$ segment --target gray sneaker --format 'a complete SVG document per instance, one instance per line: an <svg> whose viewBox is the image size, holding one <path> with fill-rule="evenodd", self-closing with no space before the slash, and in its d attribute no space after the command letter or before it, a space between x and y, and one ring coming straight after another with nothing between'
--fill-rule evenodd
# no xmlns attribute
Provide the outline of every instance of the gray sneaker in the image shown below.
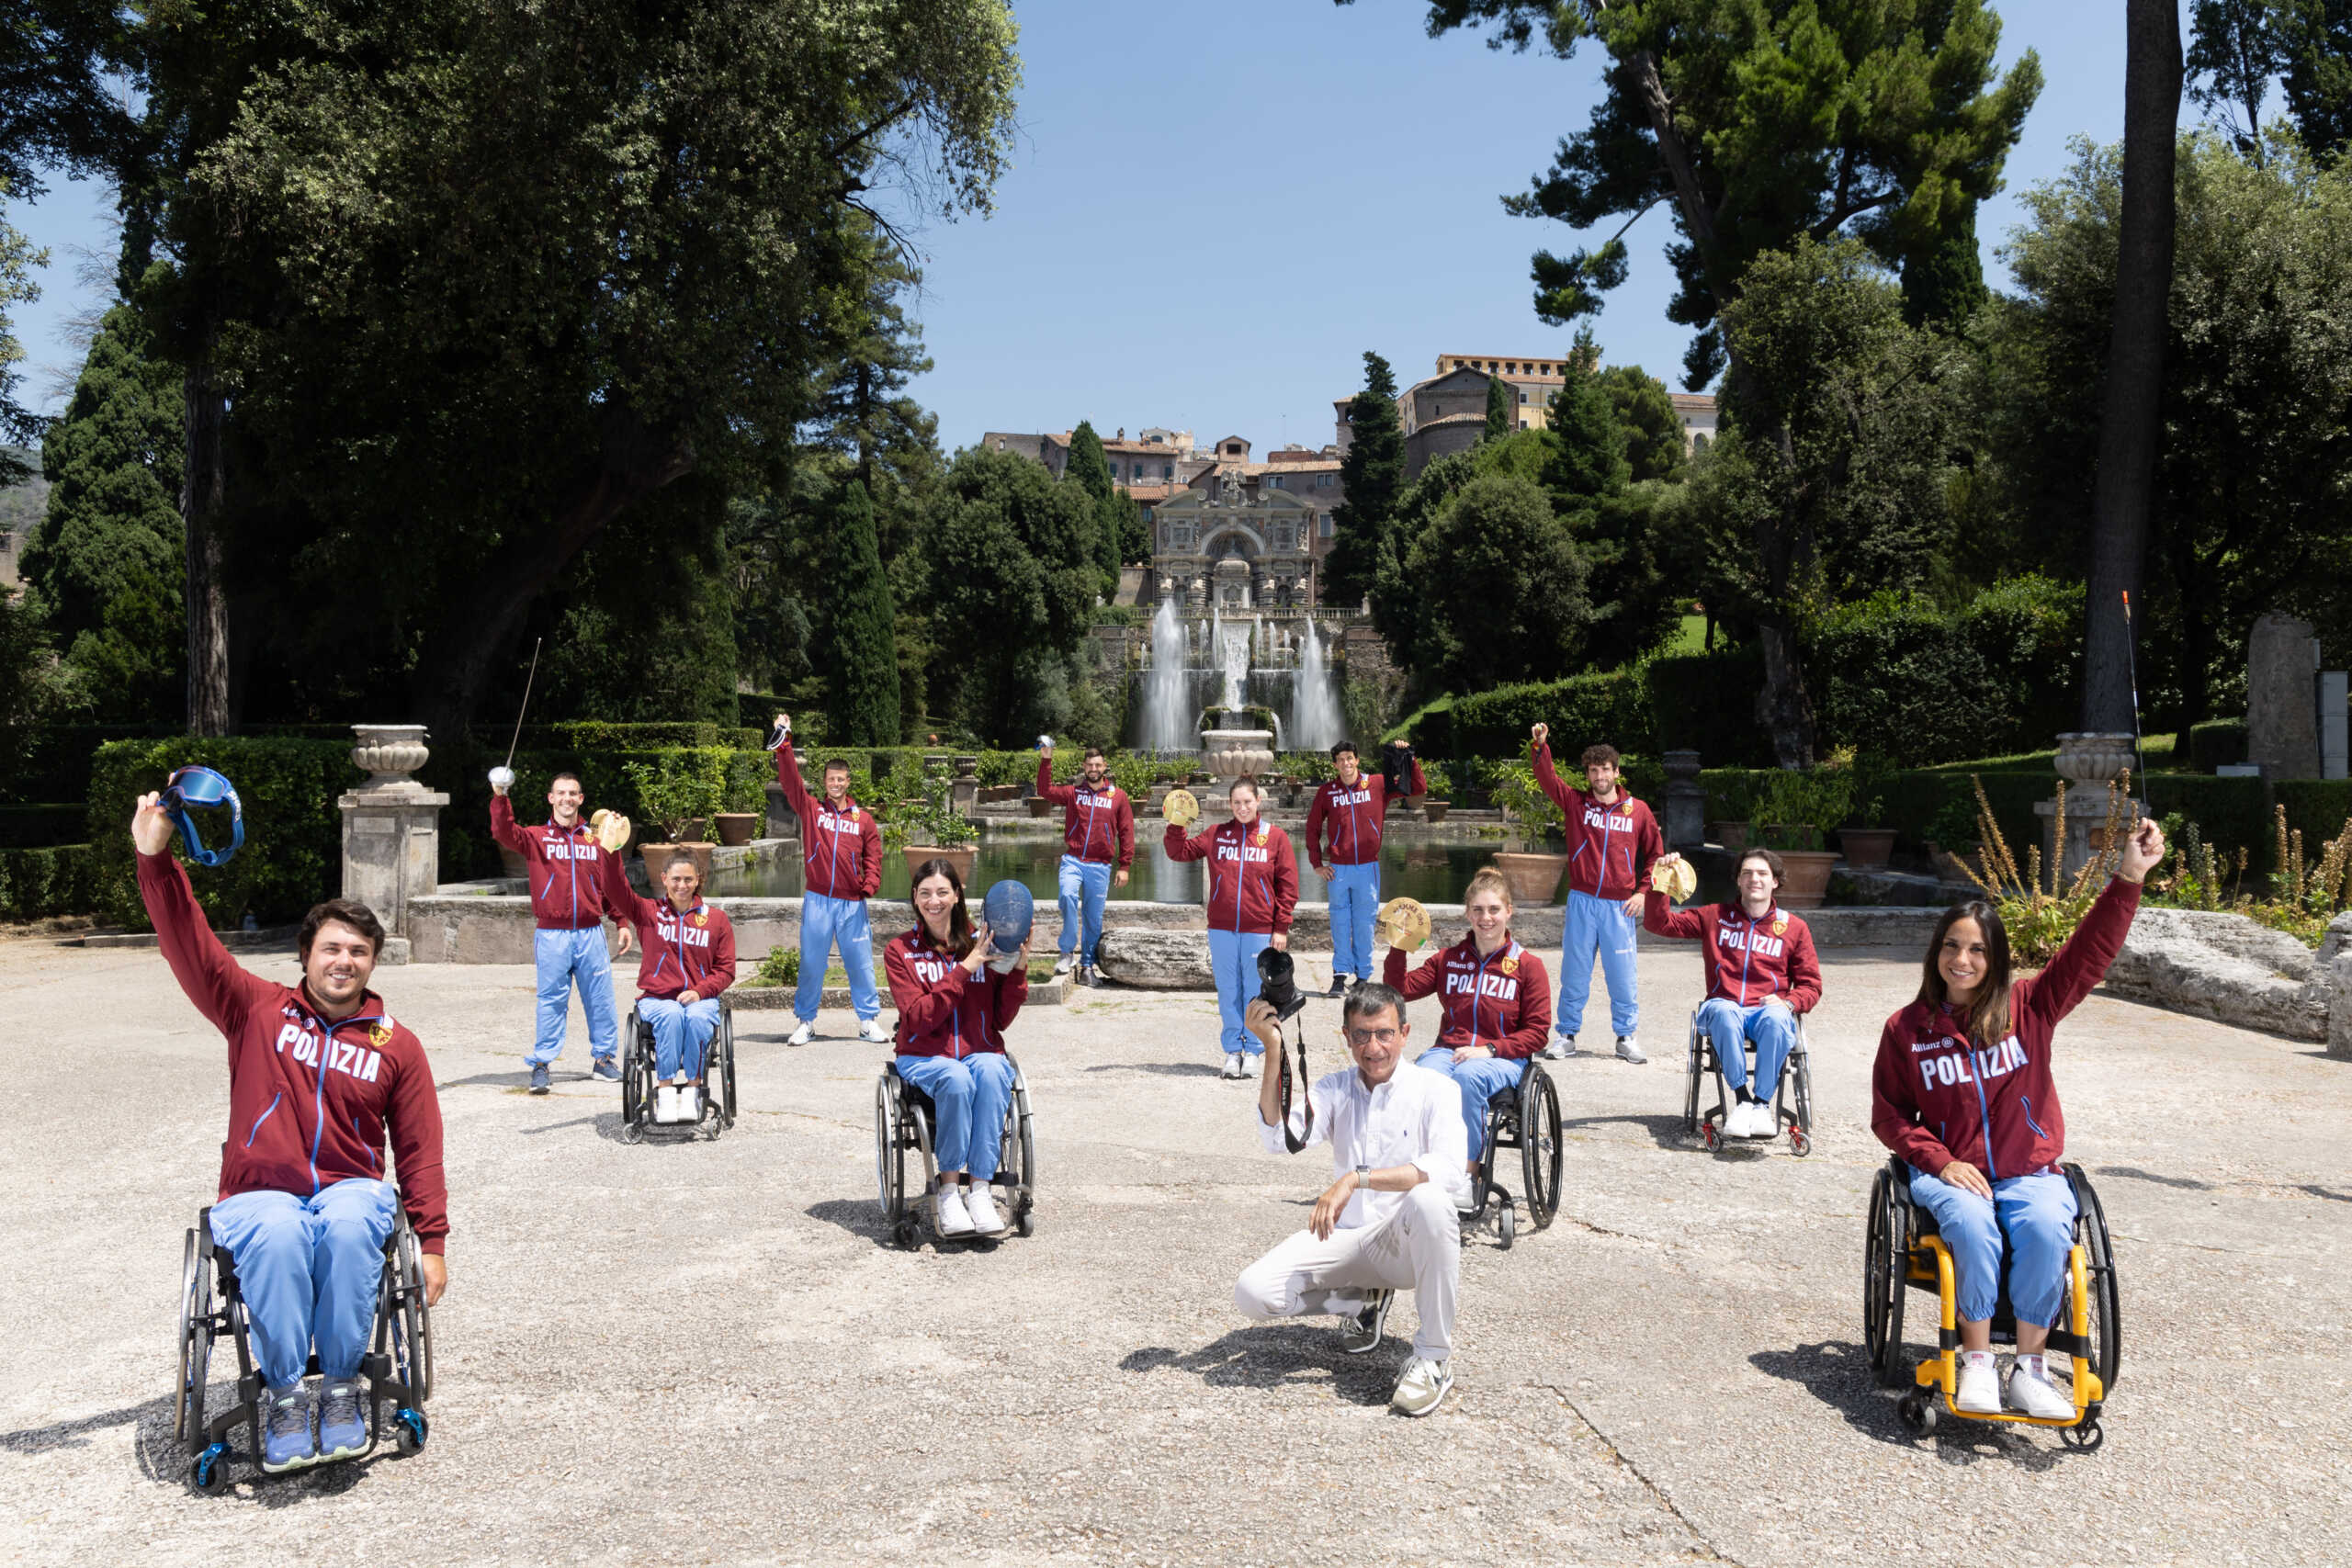
<svg viewBox="0 0 2352 1568"><path fill-rule="evenodd" d="M1633 1065L1644 1065L1648 1059L1640 1049L1634 1037L1631 1035L1619 1035L1615 1043L1615 1054L1622 1060Z"/></svg>
<svg viewBox="0 0 2352 1568"><path fill-rule="evenodd" d="M601 1056L594 1059L592 1068L592 1077L609 1081L618 1081L621 1076L617 1063L613 1056Z"/></svg>
<svg viewBox="0 0 2352 1568"><path fill-rule="evenodd" d="M316 1463L320 1458L313 1434L311 1404L300 1382L283 1389L266 1389L261 1402L265 1426L260 1469L266 1473L277 1473Z"/></svg>
<svg viewBox="0 0 2352 1568"><path fill-rule="evenodd" d="M1402 1414L1412 1416L1426 1416L1437 1408L1453 1385L1450 1361L1437 1361L1417 1355L1408 1360L1392 1397L1392 1406Z"/></svg>
<svg viewBox="0 0 2352 1568"><path fill-rule="evenodd" d="M535 1095L544 1095L549 1093L551 1083L548 1065L543 1062L531 1063L529 1092Z"/></svg>
<svg viewBox="0 0 2352 1568"><path fill-rule="evenodd" d="M330 1381L323 1386L318 1407L319 1454L323 1461L356 1456L366 1450L368 1436L362 1415L359 1385L354 1381Z"/></svg>
<svg viewBox="0 0 2352 1568"><path fill-rule="evenodd" d="M1555 1034L1537 1055L1544 1060L1561 1060L1570 1058L1577 1055L1577 1036Z"/></svg>
<svg viewBox="0 0 2352 1568"><path fill-rule="evenodd" d="M1341 1327L1341 1347L1349 1354L1363 1354L1375 1348L1381 1341L1386 1318L1395 1296L1394 1290L1383 1288L1366 1292L1363 1307L1353 1316L1343 1320Z"/></svg>

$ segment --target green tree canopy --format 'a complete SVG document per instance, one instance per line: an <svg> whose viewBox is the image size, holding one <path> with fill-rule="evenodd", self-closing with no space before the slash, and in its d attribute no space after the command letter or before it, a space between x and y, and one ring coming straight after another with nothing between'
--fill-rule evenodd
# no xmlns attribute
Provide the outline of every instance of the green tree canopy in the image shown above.
<svg viewBox="0 0 2352 1568"><path fill-rule="evenodd" d="M1081 420L1073 433L1064 479L1083 488L1090 500L1093 524L1091 551L1106 581L1102 592L1106 600L1116 593L1130 515L1135 506L1115 487L1102 445L1090 421Z"/></svg>
<svg viewBox="0 0 2352 1568"><path fill-rule="evenodd" d="M896 613L877 547L871 506L862 483L854 479L845 485L834 508L826 577L829 635L819 657L827 680L827 742L854 746L896 746L900 739L899 680L894 634Z"/></svg>
<svg viewBox="0 0 2352 1568"><path fill-rule="evenodd" d="M1488 380L1485 410L1484 439L1495 440L1508 438L1517 428L1518 394L1516 389L1498 376Z"/></svg>
<svg viewBox="0 0 2352 1568"><path fill-rule="evenodd" d="M1682 426L1667 386L1637 366L1610 366L1597 372L1600 389L1608 398L1624 440L1629 479L1634 481L1679 479L1685 469L1687 446Z"/></svg>
<svg viewBox="0 0 2352 1568"><path fill-rule="evenodd" d="M1445 688L1464 693L1514 681L1555 677L1577 665L1582 650L1589 608L1585 593L1586 564L1538 483L1506 471L1475 474L1443 504L1432 523L1411 541L1406 558L1406 574L1422 585L1428 606L1423 647Z"/></svg>
<svg viewBox="0 0 2352 1568"><path fill-rule="evenodd" d="M1343 499L1333 511L1333 544L1323 567L1321 602L1337 607L1356 604L1372 592L1384 567L1400 565L1391 547L1389 521L1407 482L1402 428L1396 407L1397 389L1392 368L1382 356L1368 351L1364 355L1365 384L1349 402L1350 444L1340 463Z"/></svg>

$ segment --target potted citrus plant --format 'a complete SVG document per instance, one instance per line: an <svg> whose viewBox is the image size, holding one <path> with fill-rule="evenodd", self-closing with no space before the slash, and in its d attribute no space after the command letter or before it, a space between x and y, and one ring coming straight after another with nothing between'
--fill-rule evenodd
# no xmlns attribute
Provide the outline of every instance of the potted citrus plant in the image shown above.
<svg viewBox="0 0 2352 1568"><path fill-rule="evenodd" d="M1855 758L1849 765L1852 807L1848 822L1838 829L1839 844L1849 869L1870 869L1886 866L1890 862L1897 830L1884 825L1885 794L1892 782L1893 768L1880 754L1865 752Z"/></svg>
<svg viewBox="0 0 2352 1568"><path fill-rule="evenodd" d="M1815 908L1823 903L1838 853L1823 849L1825 839L1849 814L1851 797L1851 775L1848 770L1818 767L1809 771L1785 770L1775 773L1767 783L1755 809L1758 841L1781 855L1786 874L1777 901L1786 908Z"/></svg>
<svg viewBox="0 0 2352 1568"><path fill-rule="evenodd" d="M713 847L704 837L704 827L724 799L726 750L718 748L679 748L662 751L651 764L631 761L622 767L636 794L638 806L656 841L638 842L650 886L660 887L659 870L673 851L684 851L694 859L698 874L707 884Z"/></svg>
<svg viewBox="0 0 2352 1568"><path fill-rule="evenodd" d="M723 807L714 818L718 841L722 846L739 847L750 844L757 834L764 815L764 775L761 765L765 754L729 752L726 761Z"/></svg>
<svg viewBox="0 0 2352 1568"><path fill-rule="evenodd" d="M1498 805L1517 824L1527 842L1550 842L1564 836L1566 821L1560 807L1539 787L1530 765L1514 761L1500 765L1493 793ZM1510 886L1515 903L1536 906L1553 902L1569 858L1565 852L1533 850L1497 852L1493 861Z"/></svg>

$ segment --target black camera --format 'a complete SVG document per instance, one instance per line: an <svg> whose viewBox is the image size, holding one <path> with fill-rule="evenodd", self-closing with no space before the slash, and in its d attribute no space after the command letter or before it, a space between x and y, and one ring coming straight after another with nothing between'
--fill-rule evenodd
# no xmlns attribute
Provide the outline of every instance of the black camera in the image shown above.
<svg viewBox="0 0 2352 1568"><path fill-rule="evenodd" d="M1285 1022L1304 1010L1307 1000L1295 985L1294 961L1287 952L1269 945L1259 953L1256 963L1261 982L1258 998L1272 1009L1279 1022Z"/></svg>

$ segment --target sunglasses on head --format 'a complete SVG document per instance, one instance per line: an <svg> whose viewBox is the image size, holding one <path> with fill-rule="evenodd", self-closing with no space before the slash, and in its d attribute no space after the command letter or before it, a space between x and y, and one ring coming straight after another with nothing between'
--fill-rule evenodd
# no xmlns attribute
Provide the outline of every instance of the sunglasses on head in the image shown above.
<svg viewBox="0 0 2352 1568"><path fill-rule="evenodd" d="M241 800L233 785L221 774L207 767L189 765L173 772L162 794L160 805L173 818L187 845L191 860L209 868L227 863L243 844ZM217 851L207 848L188 808L227 807L231 815L231 840L225 848Z"/></svg>

